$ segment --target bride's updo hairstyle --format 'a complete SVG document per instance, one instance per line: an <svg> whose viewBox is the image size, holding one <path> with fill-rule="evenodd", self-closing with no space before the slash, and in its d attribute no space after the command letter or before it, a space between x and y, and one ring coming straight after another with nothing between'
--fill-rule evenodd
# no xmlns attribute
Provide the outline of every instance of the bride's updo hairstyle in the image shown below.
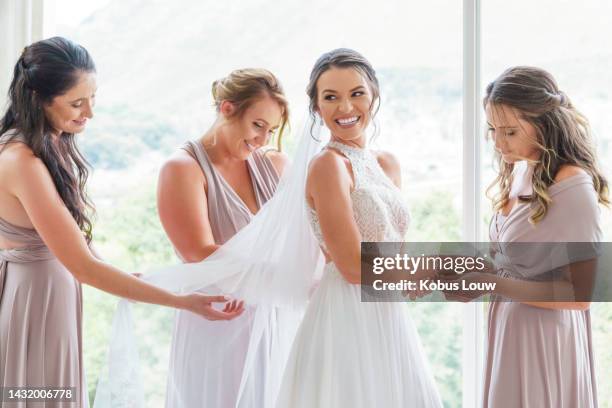
<svg viewBox="0 0 612 408"><path fill-rule="evenodd" d="M374 69L368 60L362 55L356 51L346 48L339 48L325 53L319 57L311 71L310 78L307 88L307 94L309 98L309 111L312 118L316 120L317 115L316 111L318 94L317 83L322 74L332 68L352 68L358 71L367 81L370 87L372 94L372 104L370 107L370 115L373 120L380 107L380 89L378 80Z"/></svg>
<svg viewBox="0 0 612 408"><path fill-rule="evenodd" d="M281 140L289 122L289 106L282 87L277 78L269 71L265 69L248 68L234 70L227 77L214 81L212 85L212 94L217 113L219 113L222 102L227 101L231 102L235 107L235 111L230 119L240 119L246 110L254 103L264 97L268 96L278 103L281 108L282 114L282 120L277 135L276 145L279 151L281 150Z"/></svg>
<svg viewBox="0 0 612 408"><path fill-rule="evenodd" d="M552 200L547 191L554 182L556 174L563 165L575 165L585 170L592 178L599 202L606 205L610 205L608 183L598 165L588 120L576 109L567 95L561 91L552 75L543 69L525 66L517 66L504 71L501 75L487 86L483 104L486 110L487 105L499 112L500 104L514 109L520 113L520 118L531 124L536 130L537 139L534 144L540 152L540 157L532 163L534 167L532 183L533 195L525 197L518 197L520 201L532 203L532 211L529 220L534 225L544 218ZM499 211L508 203L512 182L513 163L507 163L503 161L500 153L496 152L495 160L499 168L498 176L489 187L487 194L497 185L499 193L491 197L495 211Z"/></svg>

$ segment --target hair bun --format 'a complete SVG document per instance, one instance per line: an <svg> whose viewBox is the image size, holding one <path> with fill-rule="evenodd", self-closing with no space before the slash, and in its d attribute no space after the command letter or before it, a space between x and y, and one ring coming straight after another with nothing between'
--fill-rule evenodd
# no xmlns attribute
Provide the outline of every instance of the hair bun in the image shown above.
<svg viewBox="0 0 612 408"><path fill-rule="evenodd" d="M213 100L217 101L217 97L218 91L217 91L220 80L214 80L212 84L211 89Z"/></svg>

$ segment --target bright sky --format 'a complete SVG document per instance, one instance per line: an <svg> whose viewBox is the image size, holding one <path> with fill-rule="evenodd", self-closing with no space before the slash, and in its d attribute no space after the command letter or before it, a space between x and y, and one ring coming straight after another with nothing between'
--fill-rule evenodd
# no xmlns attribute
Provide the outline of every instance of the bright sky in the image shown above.
<svg viewBox="0 0 612 408"><path fill-rule="evenodd" d="M59 26L75 26L94 12L108 4L112 0L54 0L56 6L55 17L56 24Z"/></svg>

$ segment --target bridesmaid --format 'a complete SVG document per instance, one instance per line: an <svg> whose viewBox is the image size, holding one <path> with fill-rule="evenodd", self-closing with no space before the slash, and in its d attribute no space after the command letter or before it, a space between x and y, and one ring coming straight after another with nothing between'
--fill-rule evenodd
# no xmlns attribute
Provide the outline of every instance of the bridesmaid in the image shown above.
<svg viewBox="0 0 612 408"><path fill-rule="evenodd" d="M226 78L213 82L212 93L218 117L203 137L188 142L166 162L160 173L158 193L158 207L161 221L179 256L186 262L199 262L207 257L249 223L264 203L272 197L287 161L286 156L278 151L265 148L273 134L278 133L278 146L288 119L288 105L280 84L273 74L263 69L240 69L232 72ZM238 319L220 324L204 322L186 313L178 313L174 332L166 405L170 407L232 407L236 405L255 311L248 307L246 313ZM263 406L264 386L258 385L258 395L250 406ZM266 375L264 369L258 365L256 381L263 380ZM189 351L204 349L205 353Z"/></svg>
<svg viewBox="0 0 612 408"><path fill-rule="evenodd" d="M242 310L227 303L225 311L214 310L210 303L226 300L220 296L204 296L200 294L176 295L152 286L97 259L89 247L92 237L92 226L88 213L91 208L85 190L88 173L87 163L76 146L75 134L82 132L93 115L96 87L95 66L88 52L82 47L60 37L54 37L26 47L16 64L9 92L8 108L0 121L0 387L76 387L76 402L54 406L87 407L87 389L84 378L82 343L82 282L115 295L143 302L153 303L188 310L210 319L230 319L239 316Z"/></svg>
<svg viewBox="0 0 612 408"><path fill-rule="evenodd" d="M497 187L499 192L493 199L495 213L490 226L490 237L494 251L514 260L514 249L522 243L545 242L599 242L602 236L599 204L609 205L608 184L598 165L587 119L579 113L548 72L534 67L514 67L506 71L487 87L484 102L490 135L494 141L499 173L491 187ZM551 269L550 249L531 244L528 253L520 253L520 262L501 263L492 279L473 273L465 279L497 282L496 295L504 296L489 304L488 345L483 402L483 407L553 407L557 408L598 407L593 358L591 320L588 302L555 301L550 295L550 285L539 282ZM591 289L584 279L588 272L588 261L571 264L561 282L555 282L555 293L588 293Z"/></svg>

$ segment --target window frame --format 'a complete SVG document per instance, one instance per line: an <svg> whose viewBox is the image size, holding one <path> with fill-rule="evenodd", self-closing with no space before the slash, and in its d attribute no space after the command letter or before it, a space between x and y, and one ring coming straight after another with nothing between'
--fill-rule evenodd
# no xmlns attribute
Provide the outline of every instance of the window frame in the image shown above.
<svg viewBox="0 0 612 408"><path fill-rule="evenodd" d="M482 148L481 143L481 110L480 106L481 60L481 13L480 0L463 0L463 50L462 54L463 74L463 144L462 228L462 237L465 242L482 242L480 223L481 215L481 173L480 169ZM463 305L462 366L462 407L480 407L482 402L484 346L484 337L483 323L484 315L482 304L476 302Z"/></svg>
<svg viewBox="0 0 612 408"><path fill-rule="evenodd" d="M481 0L463 0L462 16L463 26L462 58L463 76L462 89L463 93L462 166L462 239L467 242L478 242L483 240L480 227L481 211L481 141L482 129L480 100L481 66ZM483 322L484 316L482 304L477 302L461 305L463 314L462 351L462 407L481 407L483 382L484 338ZM46 37L55 33L55 0L29 0L30 10L34 25L28 28L34 32L33 36L27 39L27 43L40 39L43 32Z"/></svg>

